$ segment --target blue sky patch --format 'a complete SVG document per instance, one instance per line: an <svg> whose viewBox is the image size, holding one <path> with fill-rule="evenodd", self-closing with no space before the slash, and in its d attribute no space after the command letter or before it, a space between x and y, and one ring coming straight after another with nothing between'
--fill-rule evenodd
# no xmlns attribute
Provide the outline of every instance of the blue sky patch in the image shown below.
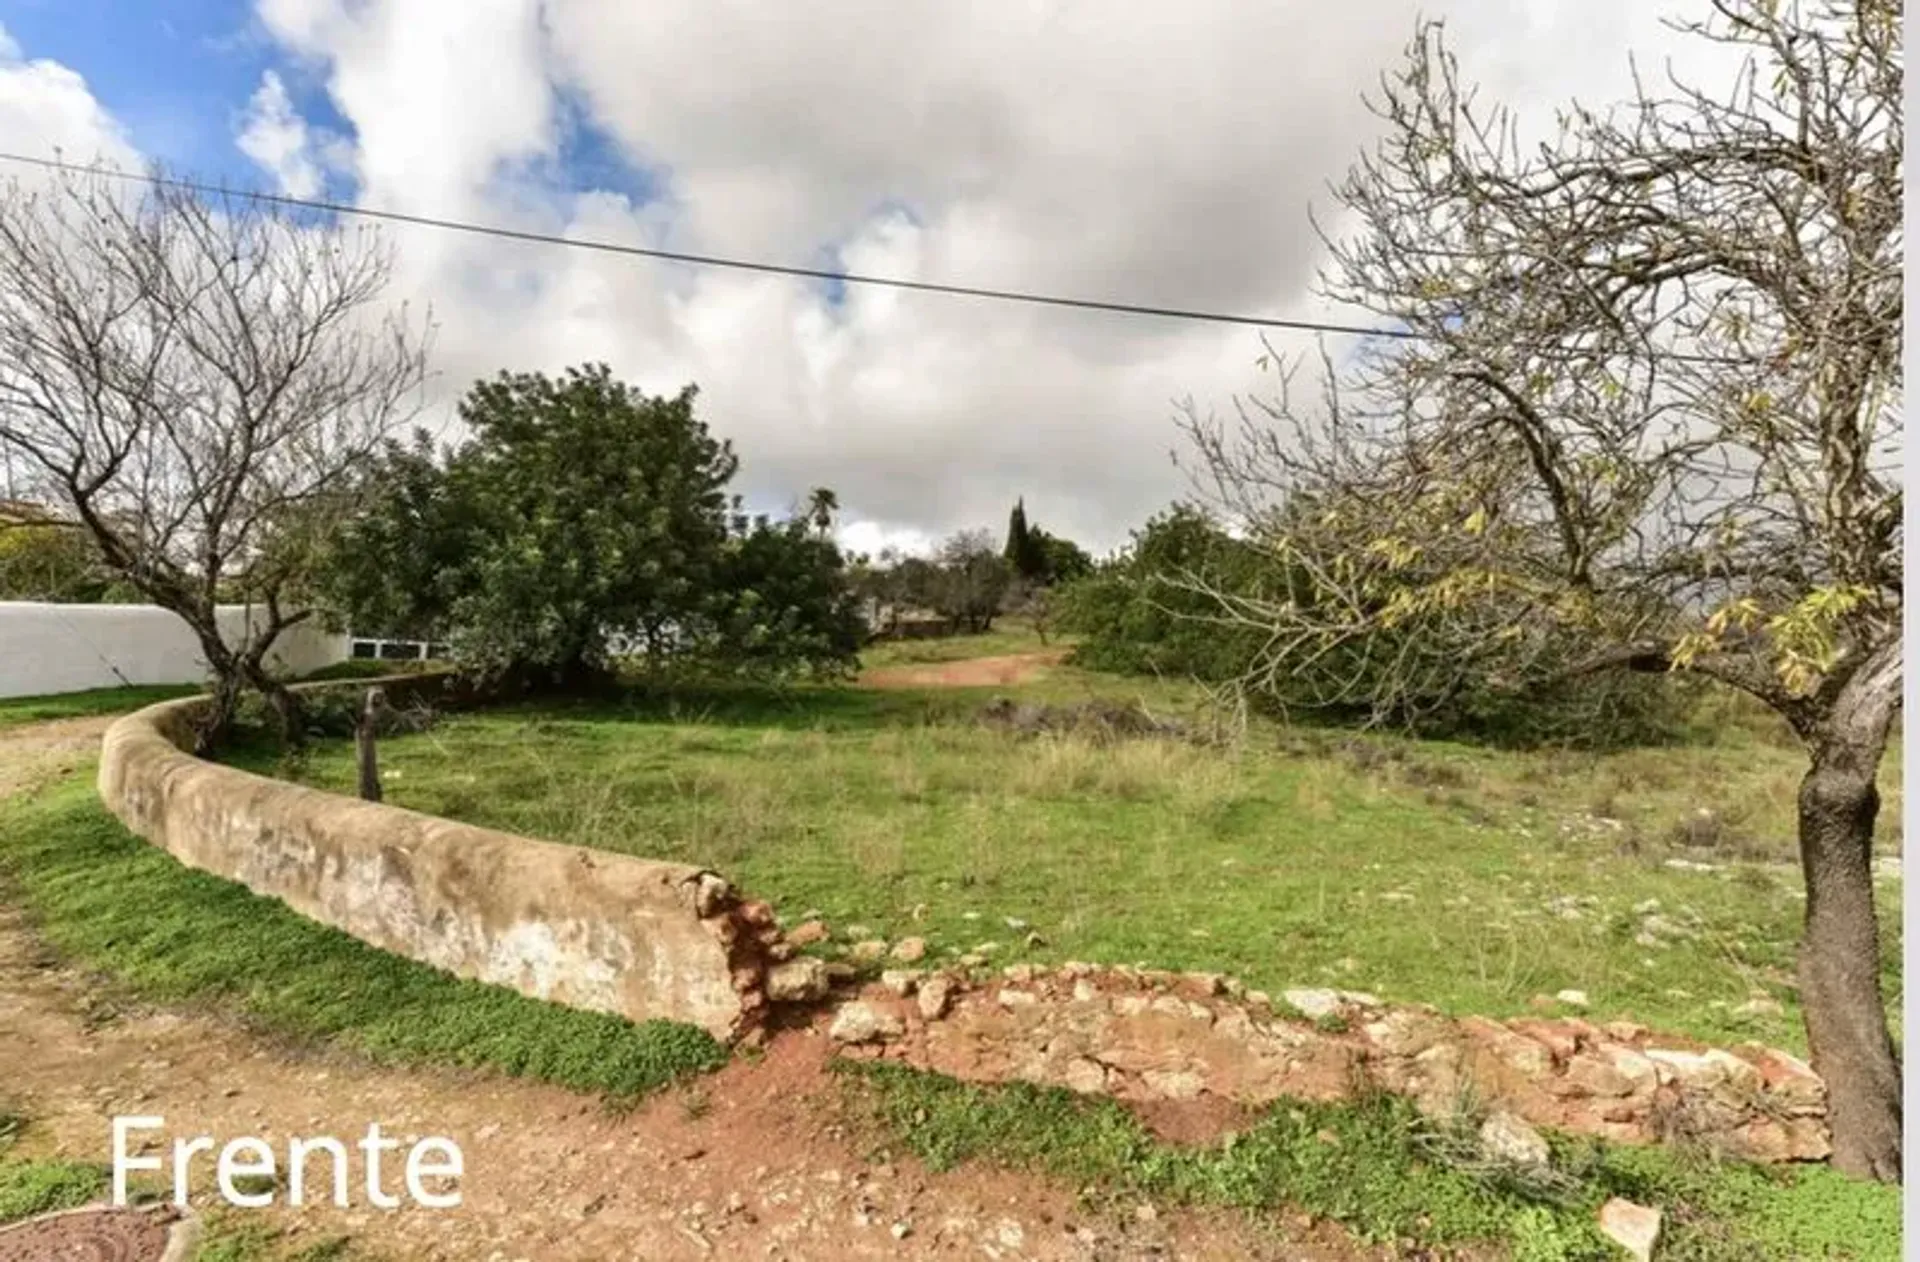
<svg viewBox="0 0 1920 1262"><path fill-rule="evenodd" d="M258 170L233 145L236 118L258 86L262 71L281 59L244 0L182 0L163 6L133 6L113 0L11 0L0 7L0 20L28 60L56 60L84 77L94 97L124 125L138 149L180 173L249 187L258 183ZM295 76L287 75L287 87L301 107L311 104L298 93Z"/></svg>

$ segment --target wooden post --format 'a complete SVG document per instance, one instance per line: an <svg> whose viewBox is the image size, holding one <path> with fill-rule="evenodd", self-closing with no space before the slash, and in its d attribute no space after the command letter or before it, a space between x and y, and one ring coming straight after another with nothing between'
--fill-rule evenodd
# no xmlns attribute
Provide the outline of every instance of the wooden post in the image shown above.
<svg viewBox="0 0 1920 1262"><path fill-rule="evenodd" d="M382 800L382 789L378 771L375 738L375 729L380 712L385 708L383 689L376 687L368 690L355 726L355 739L358 769L358 789L360 798L377 803Z"/></svg>

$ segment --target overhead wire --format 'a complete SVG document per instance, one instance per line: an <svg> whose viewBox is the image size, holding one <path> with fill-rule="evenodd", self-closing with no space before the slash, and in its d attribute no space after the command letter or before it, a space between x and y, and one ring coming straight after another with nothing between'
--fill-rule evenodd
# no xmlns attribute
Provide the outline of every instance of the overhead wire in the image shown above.
<svg viewBox="0 0 1920 1262"><path fill-rule="evenodd" d="M0 161L62 172L105 177L198 194L245 199L266 204L516 241L709 267L833 282L1055 307L1237 326L1412 341L1432 340L1420 331L1067 296L807 267L556 234L265 191L241 189L152 172L134 172L0 150ZM1661 350L1650 357L1690 362L1736 363L1742 360Z"/></svg>

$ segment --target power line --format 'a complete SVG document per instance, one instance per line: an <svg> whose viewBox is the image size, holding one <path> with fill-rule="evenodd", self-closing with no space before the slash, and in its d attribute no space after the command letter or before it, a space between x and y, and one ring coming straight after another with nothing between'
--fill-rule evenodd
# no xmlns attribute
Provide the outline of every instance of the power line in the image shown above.
<svg viewBox="0 0 1920 1262"><path fill-rule="evenodd" d="M912 280L901 278L808 268L564 236L259 191L237 190L194 180L69 163L65 161L0 151L1 161L78 174L99 176L190 192L240 198L271 204L531 243L759 273L1057 307L1220 324L1407 340L1432 340L1416 331L1177 308ZM1738 359L1669 351L1653 353L1653 358L1687 362L1730 364L1746 362Z"/></svg>
<svg viewBox="0 0 1920 1262"><path fill-rule="evenodd" d="M0 151L0 160L73 173L102 176L198 193L240 197L266 203L520 241L744 271L1069 308L1258 327L1409 339L1419 336L1407 331L1117 302L940 283L800 267L726 257L664 250L601 240L583 239L265 192L240 190L150 173L134 173Z"/></svg>

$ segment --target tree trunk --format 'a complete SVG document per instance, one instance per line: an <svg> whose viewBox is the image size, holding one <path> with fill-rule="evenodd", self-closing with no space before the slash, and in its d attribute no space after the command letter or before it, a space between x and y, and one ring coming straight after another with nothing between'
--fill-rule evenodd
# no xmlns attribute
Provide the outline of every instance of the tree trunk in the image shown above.
<svg viewBox="0 0 1920 1262"><path fill-rule="evenodd" d="M212 702L195 728L193 753L201 757L211 756L225 742L231 731L238 710L244 679L237 662L218 635L217 628L210 623L203 625L179 609L174 609L193 626L214 679L211 689Z"/></svg>
<svg viewBox="0 0 1920 1262"><path fill-rule="evenodd" d="M1814 1067L1827 1084L1834 1167L1854 1176L1898 1183L1902 1172L1901 1068L1891 1038L1879 982L1880 951L1873 885L1871 847L1880 800L1874 780L1900 694L1898 646L1894 647L1891 674L1867 664L1841 692L1830 715L1813 739L1812 765L1802 783L1798 799L1799 837L1807 896L1805 926L1798 967L1800 994Z"/></svg>
<svg viewBox="0 0 1920 1262"><path fill-rule="evenodd" d="M200 757L208 757L216 752L229 735L238 710L242 683L239 674L230 670L223 673L217 672L211 691L211 703L201 719L195 726L193 754Z"/></svg>
<svg viewBox="0 0 1920 1262"><path fill-rule="evenodd" d="M289 750L298 750L305 747L306 739L302 709L298 699L283 681L275 678L255 662L248 662L244 669L245 678L262 696L274 714L281 739Z"/></svg>

